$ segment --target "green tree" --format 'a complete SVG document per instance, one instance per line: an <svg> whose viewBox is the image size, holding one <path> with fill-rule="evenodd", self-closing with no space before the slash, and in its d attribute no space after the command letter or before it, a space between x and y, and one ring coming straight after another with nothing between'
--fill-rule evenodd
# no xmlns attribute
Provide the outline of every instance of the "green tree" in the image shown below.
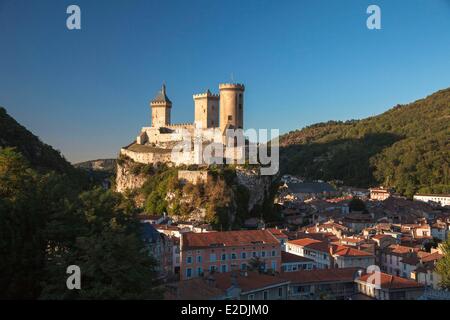
<svg viewBox="0 0 450 320"><path fill-rule="evenodd" d="M441 276L441 282L440 284L443 288L450 289L450 239L444 243L442 244L442 248L444 256L437 262L436 269L437 273Z"/></svg>

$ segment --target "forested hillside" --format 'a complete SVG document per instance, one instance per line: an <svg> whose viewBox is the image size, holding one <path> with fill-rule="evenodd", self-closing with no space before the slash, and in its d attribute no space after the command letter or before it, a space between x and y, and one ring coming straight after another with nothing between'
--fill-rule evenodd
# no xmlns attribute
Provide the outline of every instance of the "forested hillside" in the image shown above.
<svg viewBox="0 0 450 320"><path fill-rule="evenodd" d="M332 180L336 179L343 180L345 184L364 187L380 184L395 187L398 191L410 197L416 192L450 193L450 89L445 89L407 105L398 105L383 114L365 119L342 122L331 121L326 123L321 123L288 133L280 138L281 154L281 172L296 174L312 179Z"/></svg>
<svg viewBox="0 0 450 320"><path fill-rule="evenodd" d="M0 148L13 147L24 156L31 166L37 169L52 170L61 173L68 173L73 171L73 168L69 162L67 162L61 154L50 146L40 141L38 137L34 135L10 116L9 116L4 108L0 107Z"/></svg>
<svg viewBox="0 0 450 320"><path fill-rule="evenodd" d="M43 143L39 139L9 116L4 109L0 107L0 299L143 299L162 298L161 292L152 286L155 276L156 262L149 254L141 234L141 225L136 217L138 213L133 202L120 194L96 187L83 171L75 169L53 148ZM68 290L66 286L67 273L66 268L71 265L77 265L82 269L82 290Z"/></svg>

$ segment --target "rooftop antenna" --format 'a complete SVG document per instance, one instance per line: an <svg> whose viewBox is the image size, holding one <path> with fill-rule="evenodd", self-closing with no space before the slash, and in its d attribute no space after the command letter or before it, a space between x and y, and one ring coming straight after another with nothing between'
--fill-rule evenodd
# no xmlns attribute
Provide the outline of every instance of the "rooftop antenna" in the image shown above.
<svg viewBox="0 0 450 320"><path fill-rule="evenodd" d="M233 71L230 76L231 78L231 82L234 83L234 78Z"/></svg>

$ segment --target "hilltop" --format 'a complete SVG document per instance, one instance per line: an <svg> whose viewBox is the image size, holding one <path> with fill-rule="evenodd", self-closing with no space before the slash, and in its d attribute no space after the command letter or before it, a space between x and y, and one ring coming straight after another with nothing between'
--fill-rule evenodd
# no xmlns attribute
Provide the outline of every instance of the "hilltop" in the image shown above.
<svg viewBox="0 0 450 320"><path fill-rule="evenodd" d="M343 180L344 184L363 187L373 186L379 184L395 187L397 191L409 196L417 192L450 193L450 88L435 93L427 97L405 105L398 105L379 115L361 120L333 121L313 125L291 132L280 137L280 160L282 173L296 174L311 179L334 180Z"/></svg>
<svg viewBox="0 0 450 320"><path fill-rule="evenodd" d="M70 163L62 156L60 152L54 149L49 145L42 142L38 137L33 134L8 114L4 108L0 107L0 148L13 147L24 156L31 166L39 170L47 171L51 170L60 173L73 173L74 169Z"/></svg>
<svg viewBox="0 0 450 320"><path fill-rule="evenodd" d="M113 173L115 171L116 163L116 159L99 159L95 160L91 160L78 163L74 164L74 167L87 170L100 171L104 171Z"/></svg>

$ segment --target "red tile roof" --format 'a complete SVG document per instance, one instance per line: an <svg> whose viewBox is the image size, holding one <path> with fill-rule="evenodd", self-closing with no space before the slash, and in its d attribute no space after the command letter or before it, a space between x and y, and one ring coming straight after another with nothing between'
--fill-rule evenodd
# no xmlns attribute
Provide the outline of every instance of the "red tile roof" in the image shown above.
<svg viewBox="0 0 450 320"><path fill-rule="evenodd" d="M302 238L304 239L300 239L289 241L287 243L292 244L304 247L310 249L323 252L327 252L327 254L329 250L328 243L321 241L309 238Z"/></svg>
<svg viewBox="0 0 450 320"><path fill-rule="evenodd" d="M435 261L440 259L444 256L443 255L437 252L436 252L429 254L422 257L422 262L426 262Z"/></svg>
<svg viewBox="0 0 450 320"><path fill-rule="evenodd" d="M280 238L286 238L287 240L288 236L284 233L284 230L275 228L268 228L267 230L272 233L275 237Z"/></svg>
<svg viewBox="0 0 450 320"><path fill-rule="evenodd" d="M310 238L302 238L300 239L299 239L288 241L288 244L292 244L301 246L305 246L314 243L322 242L322 241Z"/></svg>
<svg viewBox="0 0 450 320"><path fill-rule="evenodd" d="M400 256L411 252L418 251L410 247L394 244L387 247L386 250L388 253L388 254Z"/></svg>
<svg viewBox="0 0 450 320"><path fill-rule="evenodd" d="M382 289L388 289L386 290L393 289L414 288L419 287L417 288L423 287L423 285L418 283L413 280L411 280L388 274L380 272L380 285ZM366 274L361 276L358 280L366 283L373 274ZM372 280L377 278L375 277L370 281L374 281L375 280Z"/></svg>
<svg viewBox="0 0 450 320"><path fill-rule="evenodd" d="M375 235L371 238L374 239L378 240L389 237L393 238L392 236L385 234L379 234Z"/></svg>
<svg viewBox="0 0 450 320"><path fill-rule="evenodd" d="M360 250L343 246L338 246L336 247L335 248L333 254L336 255L340 256L353 257L373 257L373 255L367 252Z"/></svg>
<svg viewBox="0 0 450 320"><path fill-rule="evenodd" d="M236 247L249 246L257 244L263 244L276 246L280 245L279 241L267 230L245 230L241 231L229 231L205 233L196 233L190 232L182 234L182 250L194 249L197 248L220 247Z"/></svg>
<svg viewBox="0 0 450 320"><path fill-rule="evenodd" d="M365 239L357 238L342 238L342 240L340 241L351 243L360 243L365 241Z"/></svg>

